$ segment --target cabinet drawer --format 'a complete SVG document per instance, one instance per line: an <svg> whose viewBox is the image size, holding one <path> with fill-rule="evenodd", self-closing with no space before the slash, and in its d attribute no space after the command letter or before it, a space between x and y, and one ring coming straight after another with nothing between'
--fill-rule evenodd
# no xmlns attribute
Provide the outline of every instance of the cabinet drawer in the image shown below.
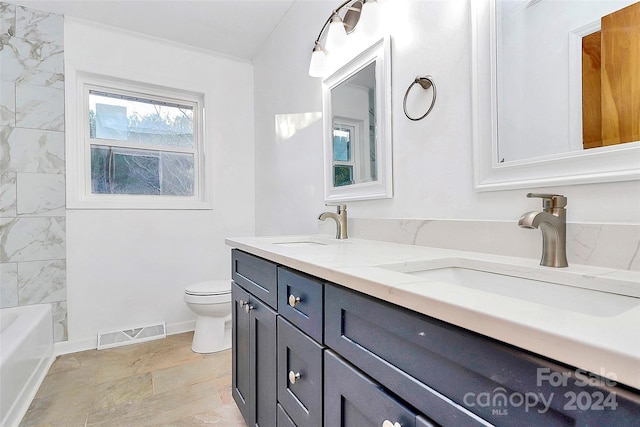
<svg viewBox="0 0 640 427"><path fill-rule="evenodd" d="M419 425L417 415L412 409L407 407L375 382L328 349L324 354L324 409L325 427L351 427L372 426L381 427L386 420L393 424L397 422L403 427L424 427L435 426L421 417Z"/></svg>
<svg viewBox="0 0 640 427"><path fill-rule="evenodd" d="M631 425L640 415L640 407L635 396L618 388L580 386L572 370L518 349L435 319L329 284L325 284L325 341L327 345L437 423L458 426L483 424L483 419L499 426L539 425L544 426L615 425ZM613 397L617 405L616 409L594 410L567 410L567 392L591 398L597 393ZM554 372L569 375L566 386L552 386L549 381L539 380L540 372ZM536 403L534 397L539 398L536 405L525 405L523 399Z"/></svg>
<svg viewBox="0 0 640 427"><path fill-rule="evenodd" d="M250 293L254 295L271 307L277 310L277 268L276 264L238 250L233 248L232 253L232 279Z"/></svg>
<svg viewBox="0 0 640 427"><path fill-rule="evenodd" d="M282 267L278 267L278 301L279 313L297 327L320 343L323 343L323 282L305 275L287 269Z"/></svg>
<svg viewBox="0 0 640 427"><path fill-rule="evenodd" d="M322 427L322 357L323 347L285 320L282 316L277 317L277 376L278 401L296 425L308 427Z"/></svg>

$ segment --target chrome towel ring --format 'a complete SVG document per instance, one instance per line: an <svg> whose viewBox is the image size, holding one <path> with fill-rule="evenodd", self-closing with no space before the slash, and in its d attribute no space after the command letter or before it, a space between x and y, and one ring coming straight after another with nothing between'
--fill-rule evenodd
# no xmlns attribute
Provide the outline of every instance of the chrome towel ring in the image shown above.
<svg viewBox="0 0 640 427"><path fill-rule="evenodd" d="M403 106L404 112L407 118L413 121L417 121L422 119L426 117L432 110L435 104L437 95L436 86L431 76L428 75L423 77L417 76L408 88L405 94L403 102ZM410 91L415 84L419 84L425 90L431 87L433 88L433 92L432 101L430 106L426 112L421 116L417 118L410 116L407 111L406 104L408 95Z"/></svg>

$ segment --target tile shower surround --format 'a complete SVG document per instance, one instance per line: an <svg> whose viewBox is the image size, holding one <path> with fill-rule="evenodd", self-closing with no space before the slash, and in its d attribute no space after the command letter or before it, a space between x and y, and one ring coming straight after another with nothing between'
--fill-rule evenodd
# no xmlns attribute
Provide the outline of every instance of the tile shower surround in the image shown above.
<svg viewBox="0 0 640 427"><path fill-rule="evenodd" d="M0 124L0 307L10 307L50 302L53 307L55 341L67 341L66 274L66 238L64 129L63 16L0 2Z"/></svg>

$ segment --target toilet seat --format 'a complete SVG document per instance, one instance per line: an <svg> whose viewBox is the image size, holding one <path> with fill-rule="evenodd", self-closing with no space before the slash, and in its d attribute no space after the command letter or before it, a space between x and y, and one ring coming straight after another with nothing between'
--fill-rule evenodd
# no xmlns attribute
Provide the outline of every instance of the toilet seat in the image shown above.
<svg viewBox="0 0 640 427"><path fill-rule="evenodd" d="M189 295L198 296L208 296L230 294L231 292L231 285L230 280L213 280L209 281L198 282L188 285L185 289L185 294Z"/></svg>

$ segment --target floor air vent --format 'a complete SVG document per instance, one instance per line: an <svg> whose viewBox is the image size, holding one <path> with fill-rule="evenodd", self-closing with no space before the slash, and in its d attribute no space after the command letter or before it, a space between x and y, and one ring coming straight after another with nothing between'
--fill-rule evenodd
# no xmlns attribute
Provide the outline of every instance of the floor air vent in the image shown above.
<svg viewBox="0 0 640 427"><path fill-rule="evenodd" d="M123 330L103 332L98 332L98 340L97 349L99 350L148 341L167 337L166 336L166 331L165 322L157 324L144 326Z"/></svg>

